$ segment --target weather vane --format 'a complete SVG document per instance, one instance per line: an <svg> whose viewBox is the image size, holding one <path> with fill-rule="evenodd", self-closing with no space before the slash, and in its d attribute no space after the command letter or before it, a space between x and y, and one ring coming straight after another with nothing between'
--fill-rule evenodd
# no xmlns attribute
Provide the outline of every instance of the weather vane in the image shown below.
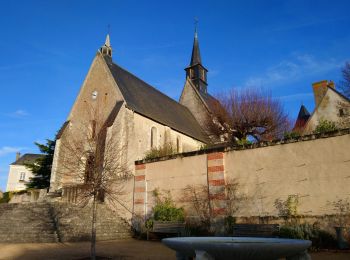
<svg viewBox="0 0 350 260"><path fill-rule="evenodd" d="M199 19L196 17L194 18L195 32L197 32L198 23Z"/></svg>
<svg viewBox="0 0 350 260"><path fill-rule="evenodd" d="M108 34L110 34L110 24L108 24Z"/></svg>

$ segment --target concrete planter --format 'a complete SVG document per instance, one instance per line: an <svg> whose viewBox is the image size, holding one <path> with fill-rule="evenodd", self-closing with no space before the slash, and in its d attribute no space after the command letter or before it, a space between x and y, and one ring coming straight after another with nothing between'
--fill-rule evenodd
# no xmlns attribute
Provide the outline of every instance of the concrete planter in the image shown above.
<svg viewBox="0 0 350 260"><path fill-rule="evenodd" d="M307 254L307 250L311 245L311 241L307 240L268 238L244 237L184 237L180 238L171 238L163 239L162 242L167 246L176 251L177 260L186 260L194 257L198 260L224 260L228 259L247 260L267 260L285 258L288 260L309 260L311 257Z"/></svg>

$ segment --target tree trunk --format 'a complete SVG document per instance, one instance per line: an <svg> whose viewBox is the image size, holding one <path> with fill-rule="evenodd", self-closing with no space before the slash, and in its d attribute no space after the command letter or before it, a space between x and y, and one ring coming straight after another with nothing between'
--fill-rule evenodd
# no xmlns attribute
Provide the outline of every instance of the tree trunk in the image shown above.
<svg viewBox="0 0 350 260"><path fill-rule="evenodd" d="M92 221L91 238L91 260L96 260L96 227L97 209L97 205L96 196L95 194L93 198L92 213Z"/></svg>

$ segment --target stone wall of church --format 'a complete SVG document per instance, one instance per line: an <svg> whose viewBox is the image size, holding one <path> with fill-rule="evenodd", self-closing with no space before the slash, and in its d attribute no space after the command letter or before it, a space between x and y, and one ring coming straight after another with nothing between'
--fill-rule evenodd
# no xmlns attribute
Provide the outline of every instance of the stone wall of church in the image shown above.
<svg viewBox="0 0 350 260"><path fill-rule="evenodd" d="M97 114L97 120L104 123L115 106L117 101L121 101L122 97L101 55L98 53L93 62L68 118L69 122L62 135L57 142L53 164L50 190L53 191L61 188L66 185L71 185L77 182L72 173L65 173L64 164L64 157L69 156L65 150L65 145L80 136L84 135L83 131L90 131L91 118L95 117L92 113ZM142 159L152 146L155 148L160 147L170 142L178 152L187 152L199 149L203 143L181 133L132 111L123 104L108 129L108 137L114 145L115 149L115 158L121 160L121 163L128 165L131 172L134 172L134 161Z"/></svg>
<svg viewBox="0 0 350 260"><path fill-rule="evenodd" d="M203 145L203 143L185 135L169 127L154 121L135 112L123 106L119 112L108 134L115 139L119 139L121 147L125 150L124 156L130 165L134 166L134 161L143 159L146 153L150 150L152 145L156 148L162 147L166 144L171 143L174 149L178 149L179 153L197 150ZM152 127L153 129L153 145L152 143Z"/></svg>
<svg viewBox="0 0 350 260"><path fill-rule="evenodd" d="M206 121L209 114L208 113L207 109L200 98L191 85L190 81L191 80L187 79L182 93L180 99L179 103L187 107L191 112L204 130L208 127Z"/></svg>
<svg viewBox="0 0 350 260"><path fill-rule="evenodd" d="M61 136L57 141L53 163L53 168L51 178L50 190L53 191L59 189L66 184L75 182L72 177L65 174L66 170L62 167L64 158L65 156L69 156L65 151L66 144L82 136L86 135L85 131L90 131L92 118L100 122L104 122L110 114L117 101L121 101L122 97L119 91L116 87L115 82L101 54L98 52L82 85L78 96L75 101L67 120L69 123Z"/></svg>
<svg viewBox="0 0 350 260"><path fill-rule="evenodd" d="M264 144L242 149L236 149L227 147L214 150L200 151L196 154L183 154L171 159L162 159L156 162L138 161L135 165L136 172L134 194L134 214L142 216L150 215L154 202L152 191L157 188L161 190L169 190L176 204L187 208L187 214L193 212L188 204L184 203L184 189L189 185L206 186L212 199L212 209L214 214L221 215L227 205L224 196L224 188L227 183L236 183L238 195L246 199L237 202L238 208L236 216L244 217L259 216L278 216L278 211L274 204L276 200L286 201L289 196L296 196L299 201L297 208L298 214L306 216L319 216L335 213L332 203L340 199L350 199L349 189L350 185L350 130L346 129L327 137L311 136L303 137L303 140Z"/></svg>

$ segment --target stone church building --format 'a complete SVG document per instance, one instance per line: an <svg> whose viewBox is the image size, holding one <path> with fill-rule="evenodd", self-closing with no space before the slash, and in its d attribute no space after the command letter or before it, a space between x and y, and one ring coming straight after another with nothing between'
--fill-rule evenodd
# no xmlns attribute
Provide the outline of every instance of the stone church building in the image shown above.
<svg viewBox="0 0 350 260"><path fill-rule="evenodd" d="M209 102L213 97L208 94L207 85L207 69L202 65L197 34L195 32L192 54L190 64L186 69L186 81L179 102L170 98L114 62L112 58L113 50L110 43L110 38L108 34L105 43L98 51L91 65L74 104L64 124L58 133L52 170L50 191L54 192L65 186L73 184L71 179L62 175L60 168L65 155L63 147L76 135L80 134L77 126L83 123L90 123L91 119L88 110L100 111L100 119L107 124L107 131L113 138L118 139L123 150L122 156L132 170L134 166L134 161L144 158L145 154L153 148L158 148L171 143L178 153L197 150L202 146L211 142L205 130L206 117L210 114Z"/></svg>

